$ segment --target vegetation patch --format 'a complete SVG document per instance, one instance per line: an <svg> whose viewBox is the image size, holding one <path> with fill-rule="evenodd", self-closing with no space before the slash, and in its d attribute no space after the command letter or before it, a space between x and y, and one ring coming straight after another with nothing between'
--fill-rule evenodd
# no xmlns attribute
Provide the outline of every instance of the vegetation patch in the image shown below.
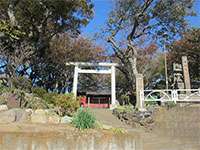
<svg viewBox="0 0 200 150"><path fill-rule="evenodd" d="M83 129L85 129L94 128L95 126L96 119L94 115L90 112L88 108L87 109L81 108L79 109L78 109L77 113L73 116L72 123L75 127L82 130Z"/></svg>
<svg viewBox="0 0 200 150"><path fill-rule="evenodd" d="M128 132L124 129L122 128L112 128L111 131L115 134L124 134Z"/></svg>
<svg viewBox="0 0 200 150"><path fill-rule="evenodd" d="M133 105L121 105L117 106L116 110L119 112L133 112L134 110L134 109Z"/></svg>

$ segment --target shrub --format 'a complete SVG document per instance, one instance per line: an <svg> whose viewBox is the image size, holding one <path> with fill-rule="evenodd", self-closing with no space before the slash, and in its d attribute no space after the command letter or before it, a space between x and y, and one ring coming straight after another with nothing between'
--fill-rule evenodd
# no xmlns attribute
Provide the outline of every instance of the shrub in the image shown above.
<svg viewBox="0 0 200 150"><path fill-rule="evenodd" d="M26 100L24 107L24 108L39 109L47 109L48 107L48 106L44 101L44 100L38 97L30 97L30 98Z"/></svg>
<svg viewBox="0 0 200 150"><path fill-rule="evenodd" d="M128 94L123 94L121 95L120 95L119 99L119 103L122 105L129 105L130 103L130 98Z"/></svg>
<svg viewBox="0 0 200 150"><path fill-rule="evenodd" d="M75 99L73 94L59 94L55 96L54 97L55 101L55 105L58 107L60 112L58 113L61 115L69 115L71 116L80 106L79 101Z"/></svg>
<svg viewBox="0 0 200 150"><path fill-rule="evenodd" d="M94 128L95 126L96 119L92 113L87 109L79 108L81 109L78 109L77 113L73 116L72 123L76 128L81 129L85 129Z"/></svg>
<svg viewBox="0 0 200 150"><path fill-rule="evenodd" d="M26 78L22 76L18 76L20 77L13 78L12 81L13 87L17 89L28 91L30 91L32 86L31 80Z"/></svg>
<svg viewBox="0 0 200 150"><path fill-rule="evenodd" d="M35 87L33 88L32 89L32 93L36 96L44 100L44 102L50 106L50 105L55 106L56 100L56 96L59 94L52 92L53 93L49 93L44 89L39 87Z"/></svg>
<svg viewBox="0 0 200 150"><path fill-rule="evenodd" d="M0 96L0 105L8 104L7 103L7 101L6 101L4 96Z"/></svg>
<svg viewBox="0 0 200 150"><path fill-rule="evenodd" d="M158 105L158 102L156 101L149 101L145 102L145 104L147 107L152 106Z"/></svg>
<svg viewBox="0 0 200 150"><path fill-rule="evenodd" d="M117 106L116 110L119 112L133 112L134 110L134 109L133 105L121 105Z"/></svg>
<svg viewBox="0 0 200 150"><path fill-rule="evenodd" d="M32 93L37 96L41 98L43 98L43 96L48 92L44 89L39 87L36 87L32 88Z"/></svg>
<svg viewBox="0 0 200 150"><path fill-rule="evenodd" d="M14 88L10 88L6 86L0 84L0 95L7 92L13 92L14 90Z"/></svg>
<svg viewBox="0 0 200 150"><path fill-rule="evenodd" d="M57 93L51 92L53 93L48 93L44 94L42 98L43 98L46 103L54 106L56 105L56 99L58 95Z"/></svg>
<svg viewBox="0 0 200 150"><path fill-rule="evenodd" d="M165 103L165 105L168 109L172 108L176 106L176 103L173 101L169 101Z"/></svg>

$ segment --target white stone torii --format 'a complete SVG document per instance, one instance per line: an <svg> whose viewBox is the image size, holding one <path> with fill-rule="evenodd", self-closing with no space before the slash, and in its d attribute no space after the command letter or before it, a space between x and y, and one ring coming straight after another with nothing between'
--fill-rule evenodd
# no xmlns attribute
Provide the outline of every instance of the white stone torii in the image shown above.
<svg viewBox="0 0 200 150"><path fill-rule="evenodd" d="M95 63L79 62L68 62L70 63L66 63L67 66L71 65L75 66L74 70L73 87L72 92L73 92L75 97L77 97L77 93L78 77L79 73L83 73L98 74L111 74L111 107L114 107L116 104L116 86L115 71L115 67L119 64L113 63ZM111 69L105 69L101 70L95 69L81 69L81 66L87 66L102 67L106 67Z"/></svg>

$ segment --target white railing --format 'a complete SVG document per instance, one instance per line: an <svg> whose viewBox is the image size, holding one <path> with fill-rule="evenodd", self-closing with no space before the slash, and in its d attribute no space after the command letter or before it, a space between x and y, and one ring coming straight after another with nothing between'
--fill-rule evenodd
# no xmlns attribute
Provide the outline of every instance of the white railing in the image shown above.
<svg viewBox="0 0 200 150"><path fill-rule="evenodd" d="M144 103L150 101L167 102L171 101L176 103L177 102L200 102L200 89L181 89L173 90L175 89L170 89L168 90L144 90L140 91L140 108L143 109L144 107Z"/></svg>

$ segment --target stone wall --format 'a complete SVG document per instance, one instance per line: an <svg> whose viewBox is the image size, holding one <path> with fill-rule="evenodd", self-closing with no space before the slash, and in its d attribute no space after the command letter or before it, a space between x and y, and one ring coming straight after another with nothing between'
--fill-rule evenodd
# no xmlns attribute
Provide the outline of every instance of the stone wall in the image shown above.
<svg viewBox="0 0 200 150"><path fill-rule="evenodd" d="M0 105L0 123L12 123L16 122L29 123L47 123L51 124L66 123L70 123L72 119L71 117L67 116L61 117L54 112L54 110L46 109L38 109L34 110L30 109L23 109L17 108L7 109L9 108L5 105Z"/></svg>

